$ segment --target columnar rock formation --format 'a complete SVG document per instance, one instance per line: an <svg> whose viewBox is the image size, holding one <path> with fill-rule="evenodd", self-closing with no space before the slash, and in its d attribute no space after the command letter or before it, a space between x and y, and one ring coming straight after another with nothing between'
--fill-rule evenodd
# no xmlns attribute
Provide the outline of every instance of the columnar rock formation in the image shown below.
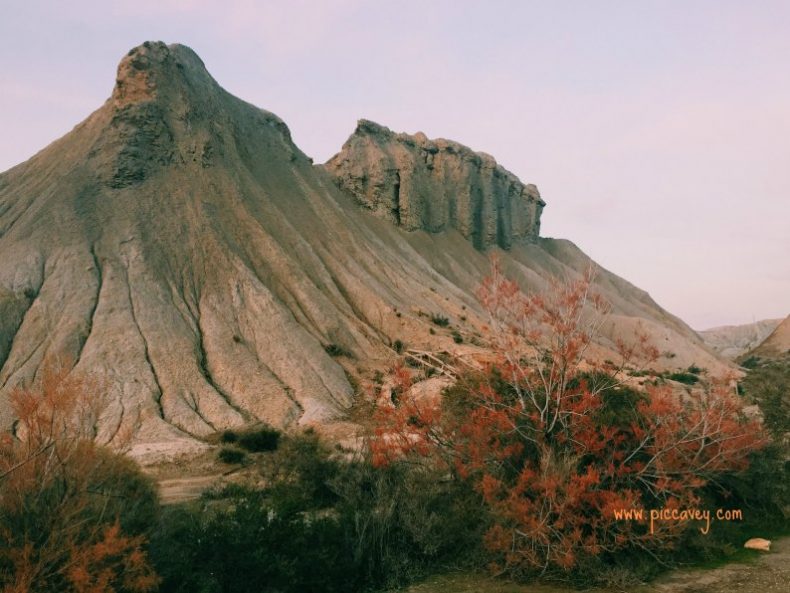
<svg viewBox="0 0 790 593"><path fill-rule="evenodd" d="M534 242L539 236L541 212L545 204L534 185L525 185L514 175L502 167L489 155L474 151L458 143L442 139L430 140L422 133L411 135L394 133L387 128L367 120L360 120L355 131L346 142L340 152L324 165L339 187L354 196L357 201L376 215L407 230L422 229L433 233L452 228L456 229L479 249L494 245L507 249L515 242Z"/></svg>

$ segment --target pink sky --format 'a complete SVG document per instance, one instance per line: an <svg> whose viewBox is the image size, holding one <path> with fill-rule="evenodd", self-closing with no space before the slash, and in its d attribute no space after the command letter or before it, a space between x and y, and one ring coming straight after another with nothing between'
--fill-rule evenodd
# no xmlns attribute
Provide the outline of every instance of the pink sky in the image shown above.
<svg viewBox="0 0 790 593"><path fill-rule="evenodd" d="M220 83L231 92L285 118L299 147L321 162L337 151L360 117L371 119L397 130L450 138L491 154L525 181L537 184L547 203L542 234L571 239L601 264L648 291L663 306L698 328L788 315L790 305L790 2L774 1L429 2L290 1L284 2L171 0L40 2L9 0L0 23L0 171L22 161L81 121L111 93L116 63L127 50L147 39L186 43L197 52Z"/></svg>

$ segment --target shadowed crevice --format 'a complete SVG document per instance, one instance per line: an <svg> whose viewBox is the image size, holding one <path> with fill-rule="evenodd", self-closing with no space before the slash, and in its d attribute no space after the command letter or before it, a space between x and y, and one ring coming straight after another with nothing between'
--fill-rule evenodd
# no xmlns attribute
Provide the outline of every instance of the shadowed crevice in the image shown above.
<svg viewBox="0 0 790 593"><path fill-rule="evenodd" d="M164 393L155 367L150 357L148 342L138 322L136 310L129 279L128 263L124 268L125 281L127 289L127 293L132 321L143 344L143 352L145 360L151 371L158 393L155 397L155 401L158 413L161 419L165 420L165 418L162 401Z"/></svg>
<svg viewBox="0 0 790 593"><path fill-rule="evenodd" d="M76 368L79 363L86 345L92 333L95 321L96 312L100 301L103 285L103 274L101 266L95 250L95 244L92 244L89 250L96 275L97 287L95 296L91 310L88 316L88 325L84 339L81 341L72 369Z"/></svg>

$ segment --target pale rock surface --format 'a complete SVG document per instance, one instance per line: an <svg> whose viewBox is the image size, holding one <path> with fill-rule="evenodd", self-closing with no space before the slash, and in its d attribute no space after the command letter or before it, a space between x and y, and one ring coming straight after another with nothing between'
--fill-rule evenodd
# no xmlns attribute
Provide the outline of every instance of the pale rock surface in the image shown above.
<svg viewBox="0 0 790 593"><path fill-rule="evenodd" d="M760 538L751 538L744 543L744 548L767 552L770 551L771 541L766 539Z"/></svg>
<svg viewBox="0 0 790 593"><path fill-rule="evenodd" d="M748 324L723 326L709 329L698 332L708 346L724 357L733 360L755 348L765 340L780 323L783 319L767 319Z"/></svg>
<svg viewBox="0 0 790 593"><path fill-rule="evenodd" d="M545 203L534 185L525 185L514 175L502 167L489 155L474 151L458 143L443 139L429 140L422 132L414 135L397 134L385 127L367 120L360 120L355 131L346 142L341 151L325 164L336 184L376 215L405 229L438 232L452 228L457 230L478 248L494 245L507 249L515 242L536 240L539 235L541 213Z"/></svg>
<svg viewBox="0 0 790 593"><path fill-rule="evenodd" d="M763 358L775 359L790 356L790 316L787 316L756 348L748 352L747 356L755 356Z"/></svg>

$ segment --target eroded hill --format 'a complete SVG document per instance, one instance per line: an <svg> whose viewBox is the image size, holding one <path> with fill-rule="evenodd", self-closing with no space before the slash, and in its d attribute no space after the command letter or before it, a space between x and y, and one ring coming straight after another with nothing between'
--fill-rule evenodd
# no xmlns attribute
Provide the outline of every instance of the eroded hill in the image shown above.
<svg viewBox="0 0 790 593"><path fill-rule="evenodd" d="M543 202L534 186L524 185L492 160L454 143L396 134L364 121L328 166L317 166L293 144L287 126L276 116L231 96L216 83L195 53L185 46L147 43L130 51L120 64L114 90L106 103L68 134L23 163L0 175L0 419L6 427L13 422L6 401L10 389L32 382L46 364L67 364L100 382L110 401L100 426L105 441L133 433L133 454L141 457L198 448L202 437L218 430L261 420L280 427L340 421L355 399L349 378L392 363L397 340L425 350L447 349L462 355L480 348L470 344L484 322L473 293L489 268L489 253L499 253L505 270L530 290L544 287L549 276L582 273L591 261L571 242L538 237ZM601 269L596 286L615 307L601 347L642 327L665 355L662 365L681 368L693 363L716 370L726 368L690 328L628 282ZM431 313L447 316L453 329L469 339L458 345L448 329L432 333Z"/></svg>

